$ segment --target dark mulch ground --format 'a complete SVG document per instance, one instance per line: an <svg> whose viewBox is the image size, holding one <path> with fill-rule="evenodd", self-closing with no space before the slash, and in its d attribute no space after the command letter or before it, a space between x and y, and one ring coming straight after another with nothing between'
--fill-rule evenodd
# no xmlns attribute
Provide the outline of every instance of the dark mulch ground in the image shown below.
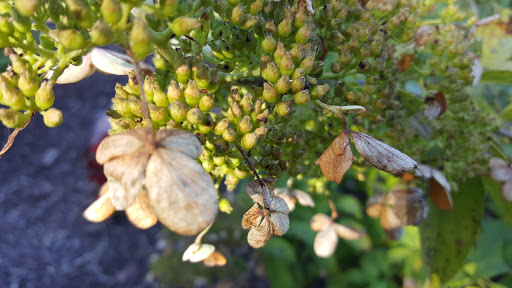
<svg viewBox="0 0 512 288"><path fill-rule="evenodd" d="M19 134L12 148L0 161L0 287L151 287L155 285L144 280L148 271L150 254L157 253L158 227L143 232L130 225L122 214L99 224L90 223L82 218L82 211L96 199L97 187L88 180L85 155L94 133L96 121L100 115L104 115L111 104L110 100L113 95L115 82L126 83L126 77L118 77L97 74L79 83L59 86L55 89L56 99L55 106L63 111L64 123L58 128L47 128L43 123L41 115L37 115L29 126ZM5 143L10 131L0 125L0 144Z"/></svg>

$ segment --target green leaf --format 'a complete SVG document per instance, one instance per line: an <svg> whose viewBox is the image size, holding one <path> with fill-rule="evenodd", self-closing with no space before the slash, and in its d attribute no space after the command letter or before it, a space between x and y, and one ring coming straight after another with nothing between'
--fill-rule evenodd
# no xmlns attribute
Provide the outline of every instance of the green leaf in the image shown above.
<svg viewBox="0 0 512 288"><path fill-rule="evenodd" d="M482 177L483 184L486 192L490 195L494 202L502 220L510 227L512 227L512 203L506 201L501 193L501 183L497 182L493 180L488 176L486 177Z"/></svg>
<svg viewBox="0 0 512 288"><path fill-rule="evenodd" d="M265 254L265 264L266 274L273 287L295 287L296 281L298 277L294 276L295 269L292 269L293 263L296 259L294 246L282 237L273 237L265 246L262 250Z"/></svg>
<svg viewBox="0 0 512 288"><path fill-rule="evenodd" d="M512 121L512 103L503 108L503 110L499 113L500 118L506 121ZM511 76L509 77L512 77L512 72L510 72Z"/></svg>
<svg viewBox="0 0 512 288"><path fill-rule="evenodd" d="M484 196L482 182L480 178L474 178L463 183L459 183L459 191L452 194L454 206L452 210L447 211L441 210L431 203L428 219L420 226L420 234L422 246L422 254L424 264L433 284L437 285L445 282L454 276L463 264L469 251L476 239L480 230L480 222L483 216L484 206Z"/></svg>
<svg viewBox="0 0 512 288"><path fill-rule="evenodd" d="M502 71L493 70L489 71L482 72L482 76L480 82L483 83L487 83L508 84L512 84L512 72L510 71Z"/></svg>

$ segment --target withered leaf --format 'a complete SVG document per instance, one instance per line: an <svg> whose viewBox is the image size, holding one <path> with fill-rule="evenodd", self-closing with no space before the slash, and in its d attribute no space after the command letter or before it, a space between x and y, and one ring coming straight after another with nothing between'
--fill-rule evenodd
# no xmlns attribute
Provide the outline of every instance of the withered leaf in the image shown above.
<svg viewBox="0 0 512 288"><path fill-rule="evenodd" d="M134 70L135 68L132 63L131 59L128 55L100 48L93 48L90 54L91 56L91 60L94 66L103 73L117 75L128 75L130 71ZM154 68L150 66L143 62L140 62L141 68L145 73L153 73Z"/></svg>
<svg viewBox="0 0 512 288"><path fill-rule="evenodd" d="M97 223L103 221L112 215L116 210L112 204L110 199L107 193L108 189L108 184L106 183L102 185L100 192L100 197L95 201L84 211L83 216L88 221ZM101 191L104 191L103 194Z"/></svg>
<svg viewBox="0 0 512 288"><path fill-rule="evenodd" d="M404 227L402 226L397 225L397 220L396 216L391 213L384 213L381 217L381 225L387 237L391 240L400 240L402 237L404 233Z"/></svg>
<svg viewBox="0 0 512 288"><path fill-rule="evenodd" d="M274 196L272 199L270 209L270 216L273 229L272 232L273 235L282 236L288 231L289 227L289 210L288 206L284 200L278 196Z"/></svg>
<svg viewBox="0 0 512 288"><path fill-rule="evenodd" d="M429 187L429 197L436 206L440 209L444 210L448 210L452 209L452 201L450 193L451 193L451 187L448 181L442 172L427 165L419 164L417 168L418 172L426 179L428 179Z"/></svg>
<svg viewBox="0 0 512 288"><path fill-rule="evenodd" d="M261 223L257 226L251 227L251 228L248 234L248 242L251 247L256 248L260 248L264 246L270 238L271 236L271 228L270 219L266 216Z"/></svg>
<svg viewBox="0 0 512 288"><path fill-rule="evenodd" d="M395 175L412 170L417 166L416 162L408 156L400 151L368 135L361 133L352 131L351 136L357 150L361 155L365 159L378 169Z"/></svg>
<svg viewBox="0 0 512 288"><path fill-rule="evenodd" d="M135 202L131 206L126 209L126 215L129 221L135 226L140 229L147 229L155 225L159 221L153 210L149 202L149 198L146 189L143 189L143 191L137 195Z"/></svg>
<svg viewBox="0 0 512 288"><path fill-rule="evenodd" d="M346 133L342 132L332 143L315 163L317 165L319 165L324 176L330 181L341 183L342 179L344 175L348 170L352 164L353 160L353 154L350 145L349 139Z"/></svg>
<svg viewBox="0 0 512 288"><path fill-rule="evenodd" d="M424 113L426 117L430 120L432 120L439 117L440 116L445 112L447 108L447 104L446 99L443 93L439 92L436 92L433 97L429 97L425 98L424 102L427 106L425 109Z"/></svg>
<svg viewBox="0 0 512 288"><path fill-rule="evenodd" d="M314 240L314 250L315 254L319 257L326 258L331 256L335 252L338 242L338 236L333 228L329 227L328 229L320 231L316 236Z"/></svg>
<svg viewBox="0 0 512 288"><path fill-rule="evenodd" d="M206 259L203 260L204 265L208 267L221 266L225 266L227 262L227 261L224 255L217 251L214 251L213 253L209 255Z"/></svg>
<svg viewBox="0 0 512 288"><path fill-rule="evenodd" d="M204 260L210 256L215 250L215 246L214 246L210 244L202 243L200 244L196 243L192 243L185 251L182 257L182 262L188 261L192 263L196 263Z"/></svg>

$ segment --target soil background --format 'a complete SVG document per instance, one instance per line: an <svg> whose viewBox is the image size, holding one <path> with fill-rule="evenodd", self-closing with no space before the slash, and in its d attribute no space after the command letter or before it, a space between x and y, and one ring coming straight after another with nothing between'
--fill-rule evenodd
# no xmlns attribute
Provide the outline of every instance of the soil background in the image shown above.
<svg viewBox="0 0 512 288"><path fill-rule="evenodd" d="M81 216L85 208L97 198L98 185L88 179L89 173L87 167L88 149L98 141L107 128L103 117L110 107L116 81L125 85L127 77L97 74L76 84L59 85L55 86L56 102L53 106L63 111L64 123L56 128L49 128L44 125L41 115L37 114L27 128L19 133L12 147L0 160L0 287L156 287L147 277L150 256L158 252L159 225L143 232L131 225L122 213L118 213L103 223L90 223ZM0 146L4 144L12 130L0 126Z"/></svg>

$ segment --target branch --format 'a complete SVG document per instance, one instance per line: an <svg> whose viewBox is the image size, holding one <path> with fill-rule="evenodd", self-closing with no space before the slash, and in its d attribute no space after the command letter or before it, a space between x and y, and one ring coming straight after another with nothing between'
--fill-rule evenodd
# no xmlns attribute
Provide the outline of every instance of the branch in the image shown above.
<svg viewBox="0 0 512 288"><path fill-rule="evenodd" d="M24 125L20 128L16 128L10 135L7 142L2 149L1 151L0 149L0 158L10 149L13 144L15 139L19 132L25 128L26 128L33 118L35 114L33 111L30 117Z"/></svg>
<svg viewBox="0 0 512 288"><path fill-rule="evenodd" d="M236 147L240 152L245 160L250 170L255 176L261 185L263 186L265 193L263 196L265 207L263 207L267 209L270 208L271 196L267 186L266 186L264 182L259 176L257 172L251 164L248 159L243 149L238 145L236 145Z"/></svg>

